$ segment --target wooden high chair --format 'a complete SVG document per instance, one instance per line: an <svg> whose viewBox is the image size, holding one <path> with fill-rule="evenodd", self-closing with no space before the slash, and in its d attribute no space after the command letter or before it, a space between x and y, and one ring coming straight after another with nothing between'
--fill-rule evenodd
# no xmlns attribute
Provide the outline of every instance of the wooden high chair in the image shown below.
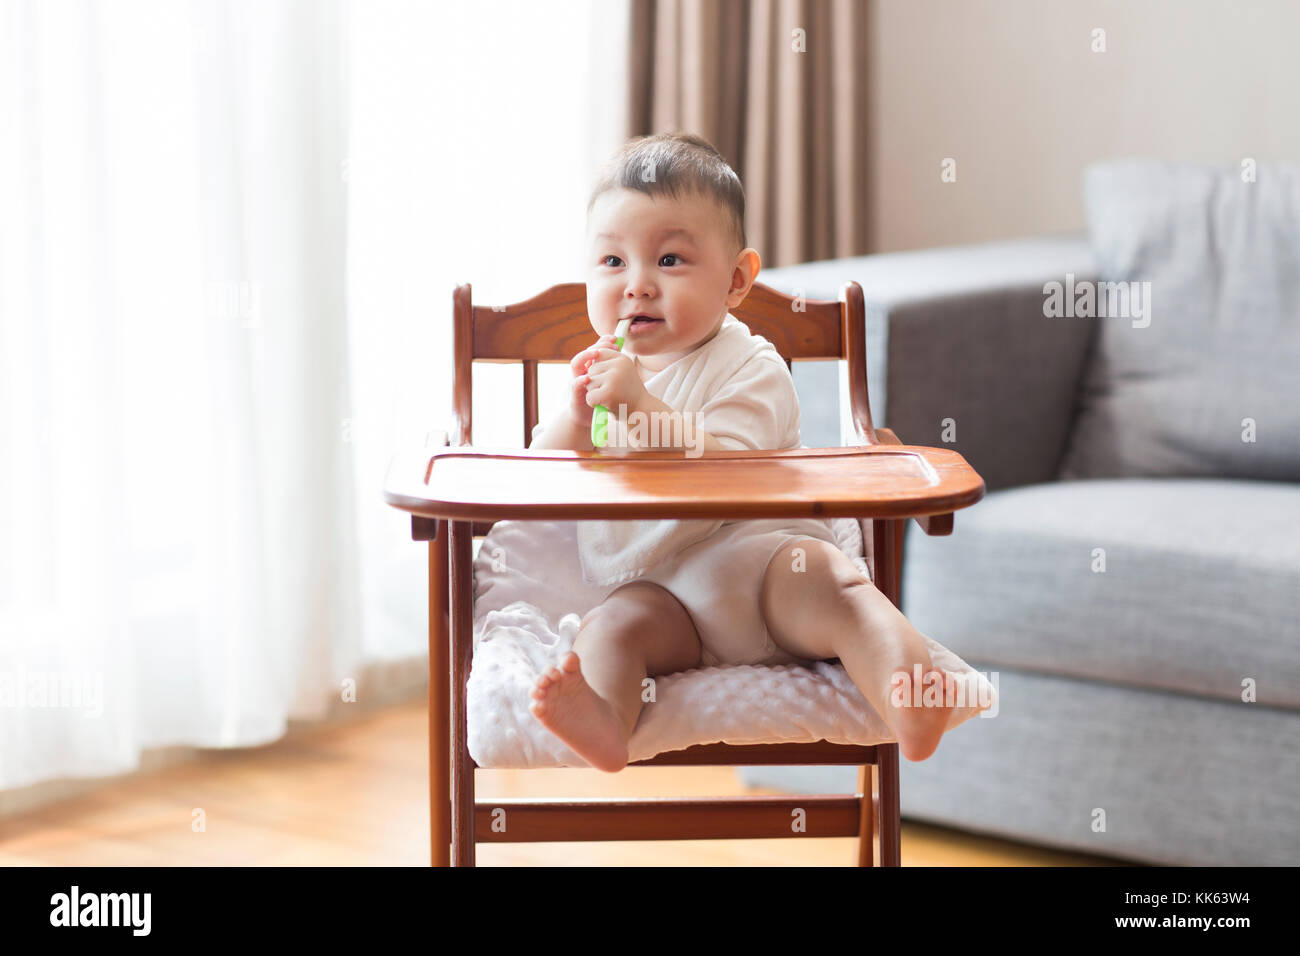
<svg viewBox="0 0 1300 956"><path fill-rule="evenodd" d="M854 765L860 768L856 794L571 801L499 800L475 804L474 763L467 750L466 690L473 646L472 537L486 534L496 520L556 519L858 517L873 582L897 606L904 523L914 517L929 535L951 534L954 510L976 503L984 494L984 482L953 450L903 445L890 430L872 425L866 373L864 299L860 285L849 281L837 301L803 301L757 283L733 315L770 341L786 360L846 359L855 440L844 448L707 452L694 459L669 449L628 454L526 449L538 417L537 363L566 362L597 338L587 317L585 284L560 284L531 299L505 307L475 306L468 283L454 290L454 412L451 433L434 432L426 449L394 456L384 488L388 504L411 513L413 540L429 541L429 722L432 864L475 865L475 842L505 842L792 837L792 811L804 808L805 836L857 836L857 865L900 866L900 818L897 743L857 746L829 744L700 745L634 762L638 765ZM523 363L523 449L476 449L471 446L471 379L473 360ZM493 832L491 809L506 807L509 832Z"/></svg>

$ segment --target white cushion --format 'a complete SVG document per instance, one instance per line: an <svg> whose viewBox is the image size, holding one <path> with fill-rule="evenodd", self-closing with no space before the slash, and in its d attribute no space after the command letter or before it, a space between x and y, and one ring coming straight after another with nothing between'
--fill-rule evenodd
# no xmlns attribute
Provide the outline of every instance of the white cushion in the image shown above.
<svg viewBox="0 0 1300 956"><path fill-rule="evenodd" d="M587 586L582 577L573 521L500 521L478 545L474 558L474 655L468 686L468 749L477 766L500 768L587 766L581 759L537 721L529 709L531 691L540 672L556 663L572 647L582 616L615 588ZM725 666L702 668L655 678L656 701L645 705L629 746L631 761L706 743L754 744L828 741L839 744L870 745L894 740L883 720L857 690L839 663L815 662L808 666ZM929 649L936 666L960 676L969 704L954 710L950 730L978 713L997 714L996 686L934 640ZM859 525L855 519L832 519L838 542L866 574ZM545 569L545 580L522 569Z"/></svg>

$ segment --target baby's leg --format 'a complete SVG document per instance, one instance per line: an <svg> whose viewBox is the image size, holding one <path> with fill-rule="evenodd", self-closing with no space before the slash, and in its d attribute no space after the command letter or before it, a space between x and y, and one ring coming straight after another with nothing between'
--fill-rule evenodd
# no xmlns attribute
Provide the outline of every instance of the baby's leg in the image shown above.
<svg viewBox="0 0 1300 956"><path fill-rule="evenodd" d="M773 641L791 654L809 659L839 658L853 682L891 728L905 757L914 761L926 759L936 750L953 708L948 685L936 685L943 697L938 706L911 706L916 664L920 663L923 693L934 669L924 637L837 546L815 538L799 538L779 549L768 564L762 586L760 606ZM898 707L890 694L895 675L906 675L906 705ZM803 560L796 565L794 548L804 549Z"/></svg>
<svg viewBox="0 0 1300 956"><path fill-rule="evenodd" d="M634 581L620 587L584 617L573 648L558 664L540 675L532 693L532 711L542 723L592 766L613 773L628 764L627 744L641 712L644 678L694 668L700 663L701 646L694 624L685 608L668 590L653 582Z"/></svg>

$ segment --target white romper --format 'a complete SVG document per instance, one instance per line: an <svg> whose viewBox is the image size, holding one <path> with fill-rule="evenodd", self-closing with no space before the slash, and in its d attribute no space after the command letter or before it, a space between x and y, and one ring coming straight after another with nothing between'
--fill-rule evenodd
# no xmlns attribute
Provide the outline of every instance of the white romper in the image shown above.
<svg viewBox="0 0 1300 956"><path fill-rule="evenodd" d="M777 664L799 660L776 645L763 622L759 599L764 571L775 553L793 538L810 537L837 544L827 519L779 519L577 521L577 537L584 578L591 585L611 585L610 592L635 579L659 584L675 596L690 614L702 642L702 666L721 664ZM641 369L646 390L678 412L690 413L698 428L712 435L728 450L800 448L798 397L789 371L775 347L729 313L715 337L656 372Z"/></svg>

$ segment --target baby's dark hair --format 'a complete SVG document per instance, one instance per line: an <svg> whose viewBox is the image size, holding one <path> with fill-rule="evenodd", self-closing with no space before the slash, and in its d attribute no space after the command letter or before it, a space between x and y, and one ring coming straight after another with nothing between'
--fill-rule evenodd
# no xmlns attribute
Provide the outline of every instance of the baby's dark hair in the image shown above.
<svg viewBox="0 0 1300 956"><path fill-rule="evenodd" d="M745 194L739 177L713 146L701 137L683 132L671 132L635 138L626 143L602 169L589 200L588 214L599 196L608 191L621 188L637 190L653 198L663 195L678 198L684 195L701 194L719 203L730 220L738 251L746 247L745 224Z"/></svg>

